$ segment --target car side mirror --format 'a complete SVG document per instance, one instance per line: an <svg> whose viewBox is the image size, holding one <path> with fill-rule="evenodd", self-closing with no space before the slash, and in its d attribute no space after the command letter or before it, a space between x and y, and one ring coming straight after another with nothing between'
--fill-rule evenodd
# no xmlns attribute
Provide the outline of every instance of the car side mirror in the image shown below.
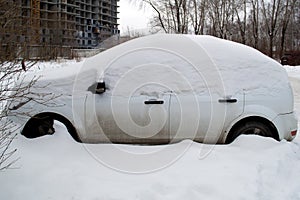
<svg viewBox="0 0 300 200"><path fill-rule="evenodd" d="M105 82L98 82L96 86L96 87L95 93L97 94L101 94L105 92L106 90Z"/></svg>

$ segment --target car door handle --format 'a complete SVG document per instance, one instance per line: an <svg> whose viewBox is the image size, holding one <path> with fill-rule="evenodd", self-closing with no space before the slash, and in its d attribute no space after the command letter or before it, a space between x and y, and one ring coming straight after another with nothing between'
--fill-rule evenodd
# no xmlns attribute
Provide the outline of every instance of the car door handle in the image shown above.
<svg viewBox="0 0 300 200"><path fill-rule="evenodd" d="M237 101L237 99L219 99L219 103L236 103Z"/></svg>
<svg viewBox="0 0 300 200"><path fill-rule="evenodd" d="M164 101L160 100L148 100L144 102L146 105L153 104L158 104L159 105L164 104Z"/></svg>

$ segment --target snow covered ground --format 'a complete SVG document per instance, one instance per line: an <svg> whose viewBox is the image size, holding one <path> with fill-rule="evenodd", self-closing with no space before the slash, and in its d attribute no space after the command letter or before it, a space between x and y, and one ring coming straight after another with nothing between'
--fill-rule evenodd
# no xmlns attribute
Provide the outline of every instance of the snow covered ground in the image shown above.
<svg viewBox="0 0 300 200"><path fill-rule="evenodd" d="M4 200L27 199L35 200L54 199L92 200L101 199L107 200L128 199L181 199L210 199L245 199L280 200L284 199L295 200L300 200L300 136L298 135L293 142L282 141L278 142L271 139L254 136L241 136L233 143L229 145L207 145L186 141L176 144L161 146L139 146L104 144L89 145L76 143L69 135L65 127L56 122L56 134L32 140L19 136L12 145L18 150L15 156L20 158L12 169L0 172L0 199ZM295 93L295 106L300 120L300 66L298 67L286 67ZM116 149L135 156L127 161ZM179 153L177 158L167 163L162 161L169 159L173 152ZM153 152L157 153L161 157L152 158ZM158 163L162 163L159 168L151 167ZM167 147L170 155L163 153ZM138 173L130 169L134 169L135 167L139 169ZM204 157L203 152L209 152Z"/></svg>

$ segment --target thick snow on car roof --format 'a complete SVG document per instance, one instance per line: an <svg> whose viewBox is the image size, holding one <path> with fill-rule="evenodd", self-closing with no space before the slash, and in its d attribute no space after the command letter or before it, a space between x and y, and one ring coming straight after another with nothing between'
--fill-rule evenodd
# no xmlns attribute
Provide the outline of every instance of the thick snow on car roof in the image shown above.
<svg viewBox="0 0 300 200"><path fill-rule="evenodd" d="M279 63L250 47L233 42L208 36L158 34L135 39L115 47L86 60L83 67L84 69L93 68L98 70L98 77L102 77L107 84L108 90L112 92L116 95L148 94L154 92L150 89L155 85L160 86L162 90L179 92L183 93L191 90L197 93L214 92L224 95L232 95L243 90L255 90L260 93L268 93L277 92L279 88L287 88L288 82L286 73Z"/></svg>
<svg viewBox="0 0 300 200"><path fill-rule="evenodd" d="M228 96L249 91L254 91L258 94L276 94L281 90L288 87L288 79L285 71L280 64L256 50L250 47L244 45L210 36L181 35L163 34L157 34L138 38L119 45L101 53L73 66L63 67L60 69L50 70L42 72L41 84L52 86L52 90L67 91L68 93L73 91L85 91L96 82L105 80L107 88L107 94L124 96L145 95L156 96L161 93L170 91L178 93L185 93L193 91L198 94L207 93L216 93L222 96Z"/></svg>

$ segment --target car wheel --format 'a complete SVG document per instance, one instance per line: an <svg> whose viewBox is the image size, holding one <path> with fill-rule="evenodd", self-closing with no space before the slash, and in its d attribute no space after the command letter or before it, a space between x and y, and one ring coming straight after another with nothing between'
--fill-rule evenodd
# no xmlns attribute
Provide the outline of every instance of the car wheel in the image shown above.
<svg viewBox="0 0 300 200"><path fill-rule="evenodd" d="M50 118L45 118L47 119L41 119L39 122L39 124L37 128L38 134L40 136L46 135L50 135L54 134L55 130L53 127L54 123L54 120Z"/></svg>
<svg viewBox="0 0 300 200"><path fill-rule="evenodd" d="M243 123L235 127L234 126L232 132L231 130L226 140L227 145L228 144L234 141L238 136L243 135L257 135L265 137L271 137L275 139L276 139L273 135L272 128L271 130L270 126L262 122L256 121L250 121Z"/></svg>
<svg viewBox="0 0 300 200"><path fill-rule="evenodd" d="M25 127L22 133L22 134L28 138L35 138L46 135L50 135L54 134L55 130L53 127L54 123L54 121L52 118L48 117L35 117L37 118L32 118Z"/></svg>

